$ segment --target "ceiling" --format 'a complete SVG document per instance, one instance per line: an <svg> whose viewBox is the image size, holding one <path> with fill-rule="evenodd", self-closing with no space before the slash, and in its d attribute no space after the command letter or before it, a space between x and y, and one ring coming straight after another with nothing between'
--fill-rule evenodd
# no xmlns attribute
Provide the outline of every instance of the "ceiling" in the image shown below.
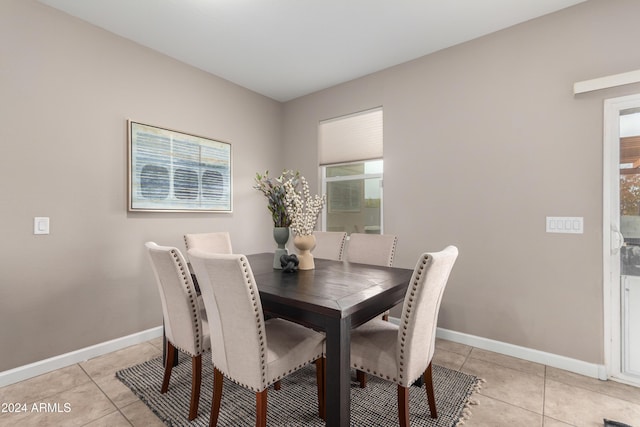
<svg viewBox="0 0 640 427"><path fill-rule="evenodd" d="M45 4L174 58L276 100L285 101L372 73L585 1L581 0L37 0Z"/></svg>

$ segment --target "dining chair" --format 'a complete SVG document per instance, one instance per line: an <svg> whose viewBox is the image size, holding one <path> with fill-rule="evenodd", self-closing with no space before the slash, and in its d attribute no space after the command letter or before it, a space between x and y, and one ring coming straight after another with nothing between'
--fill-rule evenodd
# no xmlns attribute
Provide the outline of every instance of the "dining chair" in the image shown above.
<svg viewBox="0 0 640 427"><path fill-rule="evenodd" d="M346 249L346 257L349 262L391 267L393 263L397 242L397 236L388 234L377 234L351 233L348 242Z"/></svg>
<svg viewBox="0 0 640 427"><path fill-rule="evenodd" d="M233 253L230 236L228 232L212 232L210 233L201 233L185 234L184 236L185 246L187 250L194 248L201 249L209 252L230 254Z"/></svg>
<svg viewBox="0 0 640 427"><path fill-rule="evenodd" d="M409 427L409 388L421 375L424 380L429 408L432 419L437 417L432 375L432 361L435 345L437 318L443 294L451 271L458 255L458 249L454 246L449 246L439 252L422 254L416 265L404 299L400 325L378 319L374 319L353 330L351 334L351 364L355 368L397 384L398 412L400 427Z"/></svg>
<svg viewBox="0 0 640 427"><path fill-rule="evenodd" d="M180 251L174 247L160 246L153 242L146 242L146 246L156 280L162 305L167 354L161 393L167 393L173 365L177 354L176 350L180 350L190 355L192 363L192 381L190 407L188 417L190 421L197 417L201 384L202 354L211 348L211 343L208 324L205 312L198 300L195 287L185 259Z"/></svg>
<svg viewBox="0 0 640 427"><path fill-rule="evenodd" d="M397 242L397 236L388 234L379 234L351 233L348 242L346 259L350 262L391 267L393 263ZM366 388L366 374L358 369L357 374L357 378L361 388ZM389 309L380 315L383 320L387 321L389 317Z"/></svg>
<svg viewBox="0 0 640 427"><path fill-rule="evenodd" d="M278 318L264 320L260 296L251 267L246 257L240 254L217 254L191 248L188 253L201 290L211 327L212 345L212 360L214 367L214 386L210 422L211 427L217 425L220 407L224 377L256 393L256 427L266 427L268 387L289 374L313 362L316 366L319 416L324 417L324 335L303 326Z"/></svg>
<svg viewBox="0 0 640 427"><path fill-rule="evenodd" d="M185 234L184 239L187 250L192 249L201 249L208 252L217 253L229 254L233 253L231 240L228 232L212 232L210 233L205 233ZM279 380L275 385L276 390L281 390L281 384ZM199 302L204 308L202 296L198 296Z"/></svg>
<svg viewBox="0 0 640 427"><path fill-rule="evenodd" d="M328 259L333 260L342 261L343 257L345 243L347 232L332 232L314 231L313 233L316 239L316 245L312 252L314 258Z"/></svg>
<svg viewBox="0 0 640 427"><path fill-rule="evenodd" d="M347 249L347 260L350 262L390 267L392 266L398 239L397 236L388 234L374 234L352 233L349 238ZM389 312L388 309L382 316L384 320L388 320Z"/></svg>

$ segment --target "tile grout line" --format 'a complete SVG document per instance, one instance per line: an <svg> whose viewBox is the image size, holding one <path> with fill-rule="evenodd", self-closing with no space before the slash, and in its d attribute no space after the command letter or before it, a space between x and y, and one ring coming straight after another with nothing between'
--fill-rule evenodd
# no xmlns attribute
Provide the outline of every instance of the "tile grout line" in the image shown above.
<svg viewBox="0 0 640 427"><path fill-rule="evenodd" d="M523 410L529 412L533 414L540 415L541 422L542 422L541 426L544 426L544 417L546 393L546 374L547 366L543 365L544 369L543 378L542 401L542 407L541 414L535 411L500 399L492 396L483 395L485 398L494 400L518 409ZM482 359L475 359L485 363L489 363L504 369L508 369L516 372L520 375L535 375L512 367L486 360ZM466 364L469 359L474 359L471 357L473 350L476 347L471 347L471 350L465 359L462 366ZM482 394L480 390L479 394Z"/></svg>
<svg viewBox="0 0 640 427"><path fill-rule="evenodd" d="M122 411L120 407L111 399L94 379L83 367L78 364L80 367L100 391L109 401L116 409L125 420L133 427L133 423L126 416ZM96 419L92 420L84 425L90 424L90 423L105 417L111 413L108 413ZM115 372L114 375L115 377Z"/></svg>
<svg viewBox="0 0 640 427"><path fill-rule="evenodd" d="M573 387L592 393L608 397L609 398L625 401L633 404L637 404L637 401L632 398L629 398L618 395L608 390L600 390L590 386L577 383L564 379L560 378L550 379L550 380L566 386ZM612 384L621 384L611 380L598 380L603 384L609 383ZM549 368L546 364L544 368Z"/></svg>

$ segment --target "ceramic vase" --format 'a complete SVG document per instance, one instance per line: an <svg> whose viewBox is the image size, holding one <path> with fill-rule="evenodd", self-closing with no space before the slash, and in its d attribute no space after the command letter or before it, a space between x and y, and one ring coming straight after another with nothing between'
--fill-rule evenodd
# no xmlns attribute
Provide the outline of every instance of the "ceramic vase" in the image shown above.
<svg viewBox="0 0 640 427"><path fill-rule="evenodd" d="M274 254L273 269L282 269L280 258L283 255L288 255L288 251L285 246L289 238L290 231L288 227L274 227L273 232L273 237L277 244L277 248L275 249Z"/></svg>
<svg viewBox="0 0 640 427"><path fill-rule="evenodd" d="M299 266L298 267L299 270L310 270L315 268L314 259L311 250L315 247L316 243L315 235L311 234L312 235L295 235L293 241L294 245L298 251Z"/></svg>

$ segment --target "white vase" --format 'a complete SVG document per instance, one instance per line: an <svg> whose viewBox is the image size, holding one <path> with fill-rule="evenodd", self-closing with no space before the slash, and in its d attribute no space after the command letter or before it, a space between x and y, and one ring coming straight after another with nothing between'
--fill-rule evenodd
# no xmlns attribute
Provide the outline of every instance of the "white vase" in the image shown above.
<svg viewBox="0 0 640 427"><path fill-rule="evenodd" d="M314 258L311 251L316 245L316 237L312 234L310 235L295 235L293 241L294 245L298 251L298 257L299 261L298 270L310 270L315 268Z"/></svg>

